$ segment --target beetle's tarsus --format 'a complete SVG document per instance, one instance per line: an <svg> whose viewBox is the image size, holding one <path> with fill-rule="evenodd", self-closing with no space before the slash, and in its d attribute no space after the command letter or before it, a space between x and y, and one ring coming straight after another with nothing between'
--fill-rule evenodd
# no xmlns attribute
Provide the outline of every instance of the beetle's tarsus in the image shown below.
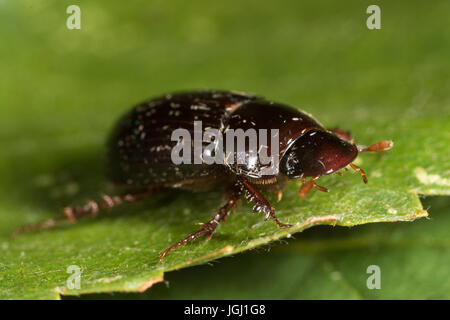
<svg viewBox="0 0 450 320"><path fill-rule="evenodd" d="M60 222L67 221L74 223L79 219L89 214L94 218L101 210L110 209L125 202L132 202L143 199L149 196L153 192L148 190L144 192L133 194L127 194L123 196L113 196L103 195L102 200L98 201L89 200L84 206L68 206L63 209L63 215L41 222L24 226L18 229L13 232L13 237L15 237L22 233L26 233L41 230L52 228Z"/></svg>
<svg viewBox="0 0 450 320"><path fill-rule="evenodd" d="M364 183L367 184L368 182L367 176L366 175L363 169L359 167L352 163L350 163L349 166L356 171L359 172L362 178Z"/></svg>
<svg viewBox="0 0 450 320"><path fill-rule="evenodd" d="M47 229L52 227L56 225L56 223L67 219L64 215L59 217L55 218L44 221L39 223L26 225L15 230L12 234L13 238L14 238L23 233L26 233L34 231Z"/></svg>

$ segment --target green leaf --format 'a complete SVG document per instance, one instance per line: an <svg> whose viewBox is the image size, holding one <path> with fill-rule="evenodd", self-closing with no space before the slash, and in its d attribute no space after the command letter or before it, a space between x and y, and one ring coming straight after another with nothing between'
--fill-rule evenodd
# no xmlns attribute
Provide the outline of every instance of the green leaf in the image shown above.
<svg viewBox="0 0 450 320"><path fill-rule="evenodd" d="M448 277L448 267L450 256L448 229L450 222L450 198L429 197L423 203L430 208L431 219L425 219L409 224L375 224L360 226L351 229L323 227L311 229L297 235L285 244L267 246L264 250L255 250L248 253L221 260L213 265L202 265L166 274L165 283L159 283L143 294L86 295L81 298L98 299L112 298L117 299L364 299L450 299L450 281ZM367 272L369 266L379 266L380 284L379 289L369 289L367 285L368 278L373 275L373 271Z"/></svg>
<svg viewBox="0 0 450 320"><path fill-rule="evenodd" d="M143 291L162 279L165 272L207 262L266 244L319 224L350 226L374 222L410 221L426 215L417 194L450 195L450 164L448 157L450 138L449 63L448 59L450 28L444 22L450 5L446 2L404 4L381 2L383 16L382 29L369 31L365 26L366 6L357 1L341 4L330 1L323 7L317 4L292 1L283 6L250 1L236 5L199 1L188 5L180 0L175 4L161 1L150 4L131 4L125 8L120 2L97 2L79 1L83 17L81 30L67 30L65 24L67 3L54 0L43 4L22 0L0 4L0 36L9 49L0 51L0 103L0 284L0 298L58 298L62 295L119 291ZM169 192L143 202L120 207L93 220L87 219L74 225L64 224L47 231L27 234L11 239L11 232L20 226L57 216L65 204L80 204L105 192L113 192L103 177L104 141L113 123L127 108L146 97L176 90L205 87L251 91L305 109L327 126L351 130L358 143L368 144L384 139L394 140L394 148L382 155L366 154L360 156L357 163L367 172L370 184L364 185L357 173L349 172L342 177L326 175L319 183L331 190L327 194L314 191L304 200L297 197L299 185L293 182L285 189L281 203L271 198L281 221L296 224L290 230L280 230L270 221L264 222L262 216L251 213L251 206L244 204L220 226L210 242L197 241L170 253L161 265L157 260L161 251L197 228L196 223L208 220L222 203L221 195L216 192L205 193ZM67 267L81 267L81 289L69 289ZM288 259L298 246L314 251L315 243L300 241L279 250ZM404 228L404 223L393 227L383 224L375 230L385 230L385 242L396 244L389 228ZM342 265L362 258L342 251ZM325 296L308 285L309 291L292 297ZM416 228L419 237L428 230L421 223ZM365 234L352 229L356 240ZM324 239L324 246L334 243L334 239ZM377 297L369 294L359 294L363 297ZM325 278L319 284L327 287Z"/></svg>

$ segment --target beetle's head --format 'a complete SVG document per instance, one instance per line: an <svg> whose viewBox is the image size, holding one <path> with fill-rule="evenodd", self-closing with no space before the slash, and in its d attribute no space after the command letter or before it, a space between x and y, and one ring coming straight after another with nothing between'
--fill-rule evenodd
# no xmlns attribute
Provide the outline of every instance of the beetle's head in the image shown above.
<svg viewBox="0 0 450 320"><path fill-rule="evenodd" d="M288 177L293 179L303 177L314 177L332 173L351 164L358 154L357 146L347 141L340 138L336 135L330 132L318 129L309 131L297 138L285 152L281 157L280 166L280 171Z"/></svg>

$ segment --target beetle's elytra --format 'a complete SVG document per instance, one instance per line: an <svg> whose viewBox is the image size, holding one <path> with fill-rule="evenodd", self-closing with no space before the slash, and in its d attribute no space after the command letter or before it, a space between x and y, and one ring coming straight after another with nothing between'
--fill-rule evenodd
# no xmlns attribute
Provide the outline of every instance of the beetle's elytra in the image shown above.
<svg viewBox="0 0 450 320"><path fill-rule="evenodd" d="M225 91L195 91L190 92L170 94L139 104L126 113L117 123L108 141L108 178L116 184L127 186L129 192L121 196L104 196L101 201L89 201L86 205L78 207L65 207L64 214L59 220L67 219L74 221L87 214L96 214L101 209L113 207L124 202L130 202L147 197L157 191L169 188L183 188L198 191L220 188L228 199L211 220L201 225L200 229L165 250L161 255L160 260L171 250L196 238L205 235L209 240L220 222L224 220L241 195L254 204L253 210L264 214L266 219L272 218L279 227L291 227L278 220L274 209L260 191L277 191L281 200L281 191L286 182L293 179L301 179L302 183L298 196L303 197L313 188L327 192L326 188L317 185L316 181L320 176L333 173L340 174L339 170L348 166L360 172L365 183L367 181L364 171L352 163L359 152L388 150L394 144L390 141L383 141L367 146L357 146L347 132L338 129L328 130L310 115L297 109L246 93ZM271 174L264 173L265 165L252 153L248 144L243 155L243 161L230 164L230 157L235 160L242 155L235 152L228 154L225 161L211 164L201 163L175 164L171 156L177 141L172 140L172 132L181 128L195 136L193 123L200 120L204 128L213 129L225 134L230 130L267 129L277 129L277 171ZM19 231L27 231L52 227L58 218L38 224L24 227ZM202 142L200 151L205 151L207 144ZM274 144L266 144L267 149L274 149Z"/></svg>

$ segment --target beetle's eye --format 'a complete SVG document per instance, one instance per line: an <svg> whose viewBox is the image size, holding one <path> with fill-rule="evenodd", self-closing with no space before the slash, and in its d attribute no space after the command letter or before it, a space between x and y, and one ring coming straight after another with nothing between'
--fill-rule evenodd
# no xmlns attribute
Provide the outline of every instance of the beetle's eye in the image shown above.
<svg viewBox="0 0 450 320"><path fill-rule="evenodd" d="M282 158L280 162L280 171L284 174L291 178L297 178L302 176L303 169L301 167L301 163L298 158L298 151L296 146L292 146L289 150Z"/></svg>
<svg viewBox="0 0 450 320"><path fill-rule="evenodd" d="M289 156L288 162L288 166L292 168L298 166L299 162L295 157L291 156L290 158Z"/></svg>
<svg viewBox="0 0 450 320"><path fill-rule="evenodd" d="M286 167L287 173L290 177L291 176L295 175L299 168L299 162L297 158L296 160L295 153L290 153L287 160Z"/></svg>
<svg viewBox="0 0 450 320"><path fill-rule="evenodd" d="M282 158L280 164L280 171L291 178L297 178L305 176L309 177L320 176L325 174L329 174L346 166L354 160L358 153L356 146L349 142L341 139L334 134L327 131L317 130L313 130L299 137L286 152Z"/></svg>

